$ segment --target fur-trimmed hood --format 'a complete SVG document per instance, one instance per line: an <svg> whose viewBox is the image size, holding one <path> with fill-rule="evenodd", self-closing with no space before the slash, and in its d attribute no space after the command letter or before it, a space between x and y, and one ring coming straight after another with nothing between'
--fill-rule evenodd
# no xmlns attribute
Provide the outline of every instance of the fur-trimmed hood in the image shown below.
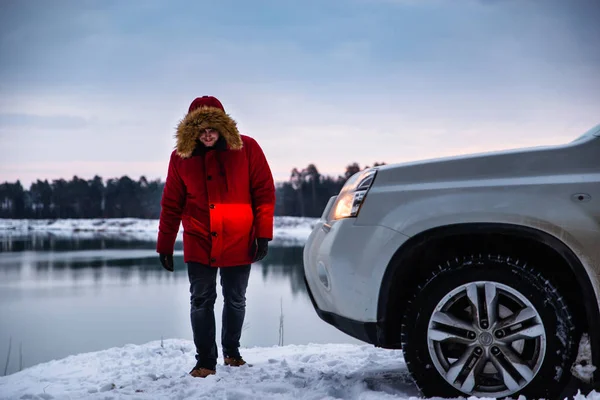
<svg viewBox="0 0 600 400"><path fill-rule="evenodd" d="M176 152L182 158L189 158L196 147L200 131L209 128L216 129L225 140L230 150L240 150L243 146L242 138L237 128L237 124L229 115L219 108L213 107L200 107L187 114L179 123L176 130Z"/></svg>

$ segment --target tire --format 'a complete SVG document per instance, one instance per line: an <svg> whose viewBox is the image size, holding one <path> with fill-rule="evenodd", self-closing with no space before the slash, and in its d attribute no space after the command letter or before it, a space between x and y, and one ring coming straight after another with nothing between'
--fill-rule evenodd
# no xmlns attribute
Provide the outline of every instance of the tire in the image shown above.
<svg viewBox="0 0 600 400"><path fill-rule="evenodd" d="M404 357L410 373L423 394L428 397L456 397L461 396L500 397L524 395L529 398L557 398L569 380L569 370L575 356L576 347L574 322L571 313L559 292L539 271L528 268L519 261L506 256L470 256L460 259L450 260L439 266L437 271L422 285L408 306L403 319L401 338Z"/></svg>

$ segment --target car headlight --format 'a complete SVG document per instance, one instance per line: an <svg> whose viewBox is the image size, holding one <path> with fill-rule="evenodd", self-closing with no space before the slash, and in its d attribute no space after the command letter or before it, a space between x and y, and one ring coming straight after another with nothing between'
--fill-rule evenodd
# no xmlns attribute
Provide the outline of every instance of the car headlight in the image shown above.
<svg viewBox="0 0 600 400"><path fill-rule="evenodd" d="M354 174L346 183L340 192L332 209L331 219L336 220L344 218L351 218L357 216L367 194L374 181L377 171L376 169L368 169Z"/></svg>

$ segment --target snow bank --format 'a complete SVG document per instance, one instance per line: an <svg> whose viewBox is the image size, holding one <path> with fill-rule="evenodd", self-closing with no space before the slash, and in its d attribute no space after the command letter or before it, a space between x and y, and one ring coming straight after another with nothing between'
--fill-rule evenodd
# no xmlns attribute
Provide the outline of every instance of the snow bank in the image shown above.
<svg viewBox="0 0 600 400"><path fill-rule="evenodd" d="M195 399L200 398L241 399L368 399L407 398L420 395L410 379L400 351L379 349L369 345L333 344L294 345L279 347L242 349L243 357L253 365L235 368L218 365L216 375L205 379L189 377L188 372L195 363L193 342L184 340L172 339L164 341L164 347L157 341L142 345L129 345L93 353L82 354L38 365L0 379L0 399Z"/></svg>
<svg viewBox="0 0 600 400"><path fill-rule="evenodd" d="M32 220L0 219L0 236L19 236L39 233L65 237L93 238L98 237L115 239L155 241L158 230L158 220L152 219L118 218L120 219L69 219L47 220ZM274 224L274 245L303 245L317 220L313 218L291 217L275 217ZM183 229L181 226L177 240L181 242Z"/></svg>

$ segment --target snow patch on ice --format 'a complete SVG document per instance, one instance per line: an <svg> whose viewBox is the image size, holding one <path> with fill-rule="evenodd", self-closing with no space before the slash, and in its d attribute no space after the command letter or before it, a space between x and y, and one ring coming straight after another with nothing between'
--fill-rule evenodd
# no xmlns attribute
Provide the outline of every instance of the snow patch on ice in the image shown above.
<svg viewBox="0 0 600 400"><path fill-rule="evenodd" d="M0 219L0 232L2 236L20 236L38 233L50 234L60 237L73 238L105 238L129 240L156 241L159 221L154 219L117 218L115 219L72 219L40 220ZM277 216L274 220L274 237L273 244L282 246L291 245L303 245L306 241L318 219L299 217ZM183 241L183 227L180 226L177 241Z"/></svg>

